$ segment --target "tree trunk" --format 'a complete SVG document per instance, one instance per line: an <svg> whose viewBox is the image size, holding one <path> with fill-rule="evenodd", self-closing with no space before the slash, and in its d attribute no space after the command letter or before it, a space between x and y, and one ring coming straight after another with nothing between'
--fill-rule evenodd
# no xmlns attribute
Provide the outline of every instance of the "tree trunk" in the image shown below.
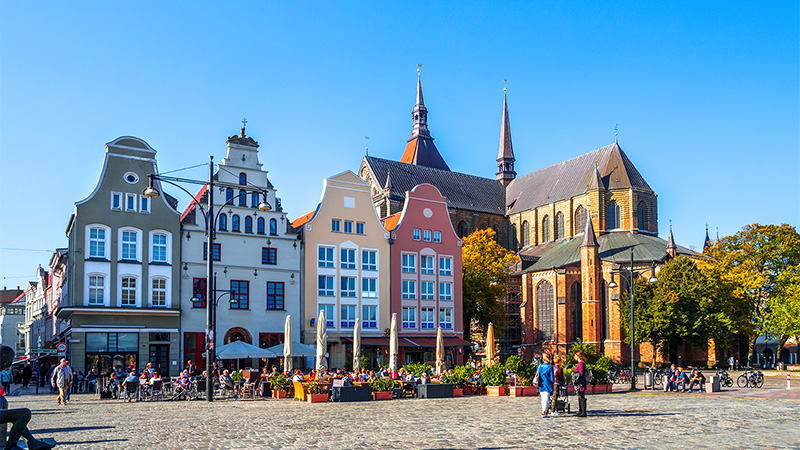
<svg viewBox="0 0 800 450"><path fill-rule="evenodd" d="M747 361L749 366L753 366L756 362L754 358L755 358L755 347L756 341L758 336L753 335L748 337L748 350Z"/></svg>
<svg viewBox="0 0 800 450"><path fill-rule="evenodd" d="M785 345L789 338L789 336L787 335L782 335L779 341L779 343L778 347L776 351L775 362L782 362L787 364L788 366L788 361L783 361L783 357L782 359L784 345Z"/></svg>

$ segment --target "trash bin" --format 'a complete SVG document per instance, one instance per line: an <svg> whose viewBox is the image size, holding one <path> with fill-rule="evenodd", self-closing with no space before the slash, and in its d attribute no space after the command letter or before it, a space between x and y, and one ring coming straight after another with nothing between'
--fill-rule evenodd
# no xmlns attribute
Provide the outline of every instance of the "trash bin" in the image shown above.
<svg viewBox="0 0 800 450"><path fill-rule="evenodd" d="M648 371L649 372L645 372L644 377L644 389L654 389L653 377L653 373Z"/></svg>

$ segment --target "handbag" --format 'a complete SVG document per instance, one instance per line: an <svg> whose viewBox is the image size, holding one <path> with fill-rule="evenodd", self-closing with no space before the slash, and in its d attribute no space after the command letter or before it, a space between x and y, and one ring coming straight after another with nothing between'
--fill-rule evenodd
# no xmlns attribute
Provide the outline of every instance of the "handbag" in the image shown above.
<svg viewBox="0 0 800 450"><path fill-rule="evenodd" d="M541 385L540 372L537 370L532 383L538 387Z"/></svg>

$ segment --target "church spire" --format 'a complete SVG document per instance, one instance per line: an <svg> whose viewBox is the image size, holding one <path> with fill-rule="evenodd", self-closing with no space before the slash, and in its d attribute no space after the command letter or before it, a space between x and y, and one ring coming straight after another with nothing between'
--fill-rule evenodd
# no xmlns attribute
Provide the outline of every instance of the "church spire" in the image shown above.
<svg viewBox="0 0 800 450"><path fill-rule="evenodd" d="M677 251L677 247L675 243L672 228L672 223L670 223L670 229L667 246L666 247L666 252L671 258L675 258L676 256Z"/></svg>
<svg viewBox="0 0 800 450"><path fill-rule="evenodd" d="M417 89L416 96L416 103L412 112L413 124L411 139L414 139L420 137L430 137L430 133L427 127L427 110L424 103L421 84L420 69L417 69L418 75Z"/></svg>
<svg viewBox="0 0 800 450"><path fill-rule="evenodd" d="M413 126L411 136L407 143L406 147L400 162L443 170L450 171L449 167L440 154L434 143L427 126L427 110L424 104L422 92L420 73L420 68L416 69L418 73L416 103L412 113Z"/></svg>
<svg viewBox="0 0 800 450"><path fill-rule="evenodd" d="M710 239L708 232L708 224L706 224L706 234L704 242L703 251L703 253L706 253L712 246L713 245Z"/></svg>
<svg viewBox="0 0 800 450"><path fill-rule="evenodd" d="M498 166L498 170L496 174L497 179L506 187L515 179L516 175L514 168L515 160L511 138L510 123L508 112L507 99L507 89L504 87L504 98L500 142L497 160Z"/></svg>

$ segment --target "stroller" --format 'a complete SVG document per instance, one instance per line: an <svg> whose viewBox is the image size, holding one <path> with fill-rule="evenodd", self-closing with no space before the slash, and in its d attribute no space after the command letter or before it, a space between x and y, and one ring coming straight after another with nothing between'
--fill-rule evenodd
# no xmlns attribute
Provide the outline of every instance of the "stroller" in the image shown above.
<svg viewBox="0 0 800 450"><path fill-rule="evenodd" d="M570 407L568 389L568 385L562 384L558 385L558 389L556 393L555 407L555 411L560 414L565 413L570 413Z"/></svg>

